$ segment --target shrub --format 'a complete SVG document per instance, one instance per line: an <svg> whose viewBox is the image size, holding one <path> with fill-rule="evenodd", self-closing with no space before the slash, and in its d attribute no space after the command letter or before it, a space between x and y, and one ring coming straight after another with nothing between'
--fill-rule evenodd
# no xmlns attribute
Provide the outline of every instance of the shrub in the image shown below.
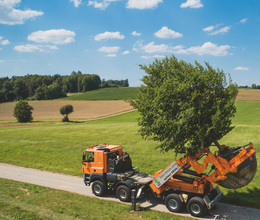
<svg viewBox="0 0 260 220"><path fill-rule="evenodd" d="M29 122L33 120L32 113L33 107L29 105L27 101L24 101L23 100L19 101L15 106L14 111L14 116L17 118L18 122Z"/></svg>

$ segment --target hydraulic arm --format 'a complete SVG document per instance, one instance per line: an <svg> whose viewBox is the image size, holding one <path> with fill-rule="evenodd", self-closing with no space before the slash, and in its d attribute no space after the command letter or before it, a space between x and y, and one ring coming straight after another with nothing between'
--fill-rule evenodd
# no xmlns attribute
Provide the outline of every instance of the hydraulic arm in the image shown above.
<svg viewBox="0 0 260 220"><path fill-rule="evenodd" d="M252 143L247 145L233 149L227 146L222 145L220 150L215 154L211 153L209 148L205 148L193 157L186 156L177 160L167 168L165 171L161 170L155 173L156 178L151 185L151 187L158 195L170 188L185 190L189 192L195 192L203 194L207 187L212 187L210 183L216 183L226 188L235 189L245 186L252 181L256 172L257 165L256 158L256 152ZM189 174L195 177L187 177L180 174ZM174 166L174 172L170 173L172 171L171 166ZM193 167L193 170L188 169ZM210 164L212 167L208 168ZM161 183L158 185L158 181ZM169 173L167 174L167 169Z"/></svg>

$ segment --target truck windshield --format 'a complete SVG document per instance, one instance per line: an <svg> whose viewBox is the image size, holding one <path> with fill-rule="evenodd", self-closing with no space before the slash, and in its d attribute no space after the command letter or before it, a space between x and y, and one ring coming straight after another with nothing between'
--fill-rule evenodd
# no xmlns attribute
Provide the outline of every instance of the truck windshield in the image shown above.
<svg viewBox="0 0 260 220"><path fill-rule="evenodd" d="M86 162L94 162L94 152L86 152Z"/></svg>

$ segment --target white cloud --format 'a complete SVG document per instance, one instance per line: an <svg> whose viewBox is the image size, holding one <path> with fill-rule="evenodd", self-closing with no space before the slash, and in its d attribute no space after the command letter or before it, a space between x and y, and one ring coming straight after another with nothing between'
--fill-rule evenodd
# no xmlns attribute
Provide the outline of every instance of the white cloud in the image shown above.
<svg viewBox="0 0 260 220"><path fill-rule="evenodd" d="M70 2L73 2L75 7L79 7L80 3L81 5L82 0L70 0Z"/></svg>
<svg viewBox="0 0 260 220"><path fill-rule="evenodd" d="M32 10L29 9L25 10L16 9L21 2L21 0L0 0L0 24L14 25L19 24L24 24L25 20L26 20L39 16L43 15L44 13L40 11Z"/></svg>
<svg viewBox="0 0 260 220"><path fill-rule="evenodd" d="M133 47L132 51L137 52L138 52L141 47L142 47L143 43L143 41L142 40L138 40L133 46Z"/></svg>
<svg viewBox="0 0 260 220"><path fill-rule="evenodd" d="M4 60L0 60L0 63L4 63Z"/></svg>
<svg viewBox="0 0 260 220"><path fill-rule="evenodd" d="M180 7L183 8L188 8L186 7L195 8L199 8L203 7L203 3L202 5L201 0L187 0L187 1L188 2L182 3Z"/></svg>
<svg viewBox="0 0 260 220"><path fill-rule="evenodd" d="M143 59L150 59L154 57L152 56L148 56L144 55L140 57Z"/></svg>
<svg viewBox="0 0 260 220"><path fill-rule="evenodd" d="M21 52L49 52L49 50L58 50L59 48L55 45L39 45L27 44L25 45L19 45L14 47L14 50Z"/></svg>
<svg viewBox="0 0 260 220"><path fill-rule="evenodd" d="M203 29L203 31L209 32L212 31L218 27L218 26L223 25L222 23L220 24L209 26Z"/></svg>
<svg viewBox="0 0 260 220"><path fill-rule="evenodd" d="M66 44L74 42L75 40L74 38L76 34L72 31L67 30L63 29L52 29L50 30L44 31L40 31L34 32L29 35L27 39L38 43L45 43L62 44Z"/></svg>
<svg viewBox="0 0 260 220"><path fill-rule="evenodd" d="M140 57L143 59L150 59L155 58L160 59L165 58L165 55L161 55L147 56L145 55Z"/></svg>
<svg viewBox="0 0 260 220"><path fill-rule="evenodd" d="M149 44L142 46L141 44L140 47L144 52L149 53L168 53L181 54L185 54L190 53L184 48L185 47L181 45L175 46L171 46L164 44L159 45L155 45L154 42L150 42ZM136 51L138 51L137 49Z"/></svg>
<svg viewBox="0 0 260 220"><path fill-rule="evenodd" d="M206 42L201 46L197 46L191 47L187 49L188 52L200 55L205 55L220 56L224 56L229 55L231 54L227 51L231 48L229 45L223 45L219 46L210 42Z"/></svg>
<svg viewBox="0 0 260 220"><path fill-rule="evenodd" d="M165 58L165 55L154 55L154 58L161 59Z"/></svg>
<svg viewBox="0 0 260 220"><path fill-rule="evenodd" d="M105 56L110 57L116 57L118 55L114 54L108 54Z"/></svg>
<svg viewBox="0 0 260 220"><path fill-rule="evenodd" d="M94 39L97 41L99 41L107 39L119 39L121 40L125 38L125 36L119 32L103 32L105 33L101 33L97 35L96 35Z"/></svg>
<svg viewBox="0 0 260 220"><path fill-rule="evenodd" d="M34 52L38 51L42 52L44 51L41 45L40 46L38 45L27 44L25 45L19 45L14 47L14 49L20 52Z"/></svg>
<svg viewBox="0 0 260 220"><path fill-rule="evenodd" d="M237 67L233 70L242 71L248 71L250 69L247 67L243 67L239 66Z"/></svg>
<svg viewBox="0 0 260 220"><path fill-rule="evenodd" d="M152 9L158 7L158 4L163 2L163 0L128 0L127 5L126 7L132 9Z"/></svg>
<svg viewBox="0 0 260 220"><path fill-rule="evenodd" d="M242 19L241 18L240 23L246 24L244 23L246 23L248 19L246 18Z"/></svg>
<svg viewBox="0 0 260 220"><path fill-rule="evenodd" d="M169 46L165 44L157 45L154 44L154 42L150 42L150 43L141 47L141 49L145 51L147 53L169 53L173 52L172 48Z"/></svg>
<svg viewBox="0 0 260 220"><path fill-rule="evenodd" d="M122 0L100 0L96 1L88 1L88 6L92 6L93 4L94 8L98 8L102 10L104 10L112 3L110 2L115 2L120 1Z"/></svg>
<svg viewBox="0 0 260 220"><path fill-rule="evenodd" d="M45 47L50 49L53 50L58 50L59 48L55 45L46 45Z"/></svg>
<svg viewBox="0 0 260 220"><path fill-rule="evenodd" d="M164 44L159 45L155 45L154 42L150 42L149 44L142 46L141 47L142 50L147 53L163 53L186 54L191 54L191 53L199 55L203 55L222 56L231 55L228 50L231 48L229 45L223 45L219 46L210 42L205 43L201 46L195 46L188 48L183 47L185 46L180 45L176 46L172 46Z"/></svg>
<svg viewBox="0 0 260 220"><path fill-rule="evenodd" d="M154 34L156 37L166 39L171 39L178 38L184 36L181 33L173 31L174 30L168 29L169 28L165 26L163 27L158 31L155 33Z"/></svg>
<svg viewBox="0 0 260 220"><path fill-rule="evenodd" d="M209 32L213 30L214 30L215 26L209 26L203 29L203 31L205 31Z"/></svg>
<svg viewBox="0 0 260 220"><path fill-rule="evenodd" d="M131 35L136 36L141 36L141 33L139 33L135 31L134 30L131 34Z"/></svg>
<svg viewBox="0 0 260 220"><path fill-rule="evenodd" d="M125 51L121 54L125 55L130 53L130 51L128 50Z"/></svg>
<svg viewBox="0 0 260 220"><path fill-rule="evenodd" d="M7 38L6 40L2 40L1 43L1 45L9 45L10 43L10 42Z"/></svg>
<svg viewBox="0 0 260 220"><path fill-rule="evenodd" d="M108 53L117 53L119 51L120 47L117 46L111 47L104 46L100 48L99 47L98 51Z"/></svg>
<svg viewBox="0 0 260 220"><path fill-rule="evenodd" d="M226 33L230 30L231 26L227 26L225 27L224 27L220 29L213 32L209 33L209 35L213 35L222 34Z"/></svg>

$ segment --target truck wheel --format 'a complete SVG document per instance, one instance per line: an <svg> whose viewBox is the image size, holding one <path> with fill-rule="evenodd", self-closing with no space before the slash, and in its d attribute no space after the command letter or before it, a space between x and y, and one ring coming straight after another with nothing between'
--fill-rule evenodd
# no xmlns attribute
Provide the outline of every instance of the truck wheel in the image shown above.
<svg viewBox="0 0 260 220"><path fill-rule="evenodd" d="M178 194L176 194L172 193L174 194L170 194L166 197L165 202L165 204L169 211L174 212L181 212L183 208L183 204Z"/></svg>
<svg viewBox="0 0 260 220"><path fill-rule="evenodd" d="M187 208L188 212L193 216L197 217L201 217L201 216L205 215L205 214L207 210L206 206L202 198L198 197L194 197L192 198L188 201Z"/></svg>
<svg viewBox="0 0 260 220"><path fill-rule="evenodd" d="M131 196L131 192L129 188L128 187L124 185L120 185L117 189L116 191L116 195L119 199L121 201L126 202L130 201Z"/></svg>
<svg viewBox="0 0 260 220"><path fill-rule="evenodd" d="M93 182L92 187L92 191L96 196L100 196L100 197L104 196L106 192L106 188L104 183L101 181L97 180Z"/></svg>

